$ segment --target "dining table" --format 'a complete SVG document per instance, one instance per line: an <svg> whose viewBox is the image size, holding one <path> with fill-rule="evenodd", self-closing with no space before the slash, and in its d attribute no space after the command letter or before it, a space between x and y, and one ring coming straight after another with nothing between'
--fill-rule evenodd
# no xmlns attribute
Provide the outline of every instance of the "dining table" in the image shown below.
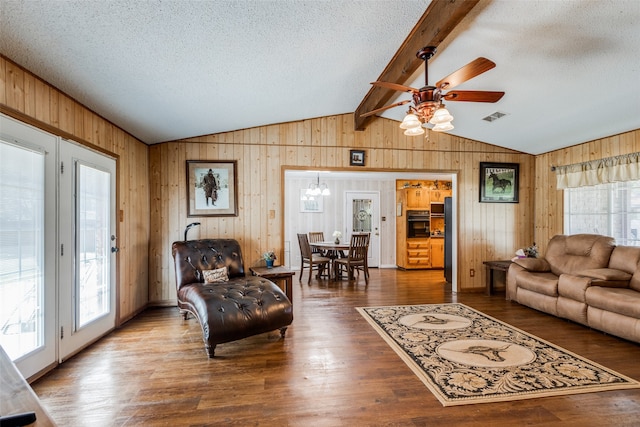
<svg viewBox="0 0 640 427"><path fill-rule="evenodd" d="M336 280L339 278L335 269L334 259L345 256L345 251L348 251L350 247L350 242L343 242L337 243L334 241L322 241L320 242L316 242L310 243L311 248L326 252L328 257L332 260L330 264L330 277L332 277Z"/></svg>

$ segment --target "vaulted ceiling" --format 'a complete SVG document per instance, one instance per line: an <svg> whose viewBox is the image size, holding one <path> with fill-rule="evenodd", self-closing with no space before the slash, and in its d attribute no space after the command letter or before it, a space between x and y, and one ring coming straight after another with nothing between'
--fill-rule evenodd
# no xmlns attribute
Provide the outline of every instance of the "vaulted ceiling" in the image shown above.
<svg viewBox="0 0 640 427"><path fill-rule="evenodd" d="M356 111L371 89L370 82L377 80L430 6L430 0L342 0L130 1L33 1L0 0L0 52L148 144L195 136ZM447 107L454 117L452 134L533 154L540 153L640 128L640 2L636 0L562 1L536 0L480 0L438 45L438 52L429 62L429 79L431 84L480 56L492 59L498 66L456 87L461 90L500 90L507 94L497 103L448 102ZM396 82L418 88L424 85L424 65ZM380 115L401 122L407 107L388 109ZM409 93L387 93L388 104L410 98ZM425 34L425 46L434 35L449 29L430 26ZM506 115L493 123L481 120L497 111Z"/></svg>

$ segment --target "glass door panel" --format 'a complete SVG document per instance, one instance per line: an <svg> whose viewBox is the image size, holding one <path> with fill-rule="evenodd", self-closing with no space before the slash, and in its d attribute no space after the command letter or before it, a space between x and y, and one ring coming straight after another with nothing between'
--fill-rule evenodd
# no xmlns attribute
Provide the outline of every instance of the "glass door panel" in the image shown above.
<svg viewBox="0 0 640 427"><path fill-rule="evenodd" d="M75 330L79 329L110 311L110 237L110 178L109 173L78 163L77 178L77 203L76 218L77 227L76 256L77 260L76 267L75 299L77 316Z"/></svg>
<svg viewBox="0 0 640 427"><path fill-rule="evenodd" d="M370 232L369 255L369 267L378 267L380 258L380 234L379 230L380 216L379 212L380 196L379 192L369 192L345 191L345 224L347 224L347 233L346 238L350 239L351 234L355 232Z"/></svg>
<svg viewBox="0 0 640 427"><path fill-rule="evenodd" d="M43 329L44 257L44 154L5 143L0 143L0 343L11 359L17 359L39 348L44 342Z"/></svg>

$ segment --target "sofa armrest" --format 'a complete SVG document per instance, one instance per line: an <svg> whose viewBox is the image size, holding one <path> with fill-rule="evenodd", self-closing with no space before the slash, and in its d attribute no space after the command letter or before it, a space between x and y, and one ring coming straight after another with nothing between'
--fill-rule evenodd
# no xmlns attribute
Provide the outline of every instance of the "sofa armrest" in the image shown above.
<svg viewBox="0 0 640 427"><path fill-rule="evenodd" d="M592 279L591 284L592 286L611 287L623 288L628 287L632 276L631 274L624 271L611 268L600 268L596 269L586 269L579 272L579 274Z"/></svg>
<svg viewBox="0 0 640 427"><path fill-rule="evenodd" d="M558 287L558 292L559 296L567 298L584 303L586 303L586 291L592 284L593 279L589 277L572 275L573 274L562 274L559 276Z"/></svg>
<svg viewBox="0 0 640 427"><path fill-rule="evenodd" d="M535 272L548 272L552 270L548 262L543 258L515 258L513 262L528 271Z"/></svg>

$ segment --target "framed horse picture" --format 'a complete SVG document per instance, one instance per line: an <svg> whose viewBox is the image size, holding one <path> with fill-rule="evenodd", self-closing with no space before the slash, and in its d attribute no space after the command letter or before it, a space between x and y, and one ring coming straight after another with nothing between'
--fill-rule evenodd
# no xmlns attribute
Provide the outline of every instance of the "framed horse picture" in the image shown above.
<svg viewBox="0 0 640 427"><path fill-rule="evenodd" d="M480 202L497 203L518 203L519 183L519 164L515 163L498 163L480 162Z"/></svg>

